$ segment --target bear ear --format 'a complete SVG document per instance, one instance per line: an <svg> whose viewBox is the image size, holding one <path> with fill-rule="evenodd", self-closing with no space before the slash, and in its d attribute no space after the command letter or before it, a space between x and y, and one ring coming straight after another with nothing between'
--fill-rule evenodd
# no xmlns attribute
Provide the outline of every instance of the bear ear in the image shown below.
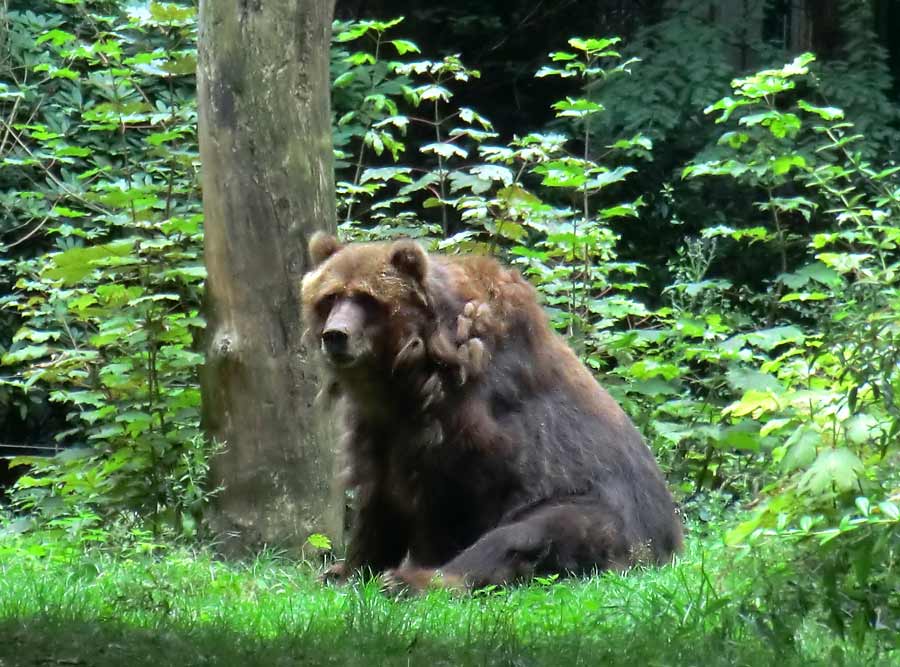
<svg viewBox="0 0 900 667"><path fill-rule="evenodd" d="M308 252L313 268L319 265L341 249L343 247L335 236L317 230L308 241Z"/></svg>
<svg viewBox="0 0 900 667"><path fill-rule="evenodd" d="M411 277L420 283L424 281L427 272L428 260L427 254L423 248L417 243L411 240L401 240L394 243L391 248L390 255L390 262L398 271Z"/></svg>

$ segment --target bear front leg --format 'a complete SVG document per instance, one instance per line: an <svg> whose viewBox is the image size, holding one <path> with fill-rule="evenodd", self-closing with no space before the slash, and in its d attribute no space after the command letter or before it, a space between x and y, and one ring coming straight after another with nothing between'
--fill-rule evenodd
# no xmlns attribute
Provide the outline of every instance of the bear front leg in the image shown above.
<svg viewBox="0 0 900 667"><path fill-rule="evenodd" d="M375 496L361 502L352 522L345 560L334 564L323 574L323 579L328 582L342 583L355 574L374 575L396 566L402 561L408 549L409 535L406 520L384 500Z"/></svg>
<svg viewBox="0 0 900 667"><path fill-rule="evenodd" d="M407 563L384 574L383 579L388 590L417 592L430 588L475 589L491 585L503 585L545 574L585 574L591 571L628 568L634 548L619 527L620 522L599 503L593 500L575 499L571 502L545 504L531 511L525 518L493 529L442 567L436 569L420 567Z"/></svg>

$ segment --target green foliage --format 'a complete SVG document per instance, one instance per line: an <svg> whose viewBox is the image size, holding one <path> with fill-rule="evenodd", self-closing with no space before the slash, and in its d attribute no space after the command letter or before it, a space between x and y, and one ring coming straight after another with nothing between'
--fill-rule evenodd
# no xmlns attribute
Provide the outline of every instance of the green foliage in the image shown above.
<svg viewBox="0 0 900 667"><path fill-rule="evenodd" d="M667 262L685 235L696 236L714 224L733 226L734 219L743 219L755 200L755 193L742 182L726 178L701 183L680 178L685 163L727 155L727 147L717 145L722 133L704 109L726 94L730 80L763 69L775 69L799 55L797 44L811 38L835 48L815 67L815 80L808 78L802 86L815 86L819 106L842 108L867 139L858 146L863 155L886 163L897 158L900 123L887 54L873 34L872 3L840 0L830 3L831 9L800 17L803 11L794 4L753 0L719 8L704 0L684 0L667 4L652 21L644 21L623 49L623 55L642 60L636 76L616 78L590 89L590 99L603 102L607 109L595 127L595 142L604 143L639 132L647 135L657 147L653 160L632 177L632 188L646 200L640 224L629 227L623 237L625 254L649 266L643 277L656 293L674 280ZM780 259L773 245L756 246L753 254L744 253L735 245L719 244L711 271L745 283L780 272ZM788 158L779 164L780 169L792 169ZM740 141L739 131L729 140Z"/></svg>
<svg viewBox="0 0 900 667"><path fill-rule="evenodd" d="M200 288L205 275L201 259L202 227L197 179L196 115L193 74L196 62L194 10L190 5L150 2L121 8L97 1L68 6L51 3L9 12L9 52L2 97L6 150L2 162L2 211L7 250L23 247L17 259L6 264L15 286L2 305L17 315L19 326L1 360L14 374L2 383L34 401L36 395L62 407L67 427L54 435L69 447L53 459L21 458L12 463L33 467L17 484L16 505L49 518L77 514L88 505L107 515L127 510L141 513L155 527L194 531L206 494L202 487L209 450L199 433L197 367L203 358L195 351L194 336L204 325L199 313Z"/></svg>
<svg viewBox="0 0 900 667"><path fill-rule="evenodd" d="M384 22L369 21L339 26L335 39L342 47L354 45L358 50L350 52L340 47L334 55L336 132L338 217L345 235L352 237L365 236L383 237L400 234L415 237L430 234L447 236L455 223L450 212L461 201L453 195L462 187L480 187L481 181L455 166L470 157L474 147L494 135L489 121L470 109L452 107L453 86L480 75L477 71L466 68L457 56L447 56L440 61L410 60L408 55L420 52L417 46L408 40L388 40L384 34L400 21ZM407 152L406 135L414 135L416 148L413 165L397 165ZM430 223L419 219L416 207L437 211L437 219ZM379 55L387 47L405 60L379 60Z"/></svg>
<svg viewBox="0 0 900 667"><path fill-rule="evenodd" d="M594 338L590 326L604 328L644 310L629 298L607 296L613 290L631 291L638 264L615 261L618 235L611 222L637 215L641 200L598 204L635 169L629 165L607 166L595 161L591 138L592 119L604 109L584 97L568 97L553 104L558 118L572 127L573 136L560 132L526 134L503 146L490 143L496 136L489 121L472 109L454 106L453 84L461 85L479 73L465 67L455 55L439 61L390 62L381 66L375 57L388 41L383 34L397 23L363 22L338 32L337 41L343 45L368 38L371 50L341 51L336 84L342 91L335 104L351 104L351 109L337 108L340 142L339 160L354 155L354 161L338 162L338 199L345 235L381 238L398 234L440 238L440 248L509 253L546 293L556 324L588 342ZM620 58L613 48L619 40L571 39L572 51L552 53L553 65L541 69L537 76L572 78L582 85L626 73L633 60L603 68L601 62ZM646 156L652 146L647 138L637 134L603 150ZM395 132L411 133L418 128L421 142L411 165L398 164L407 151ZM391 165L367 164L365 158L383 156L388 147ZM387 85L382 77L393 71L400 88ZM366 82L354 96L343 91L355 82ZM407 53L418 50L404 40Z"/></svg>
<svg viewBox="0 0 900 667"><path fill-rule="evenodd" d="M771 217L771 224L752 240L777 245L782 269L761 300L771 322L781 322L793 330L789 345L772 346L758 370L767 374L766 386L745 386L742 395L722 411L730 420L759 424L759 441L775 437L766 463L774 475L761 508L726 536L733 545L761 535L783 536L818 545L806 557L820 564L828 618L837 630L863 633L886 608L896 618L894 558L900 539L896 467L900 418L895 392L900 389L898 269L900 190L896 167L879 168L866 161L860 148L863 138L838 108L817 106L803 99L783 100L807 74L814 57L805 53L788 66L733 81L733 94L710 106L707 112L719 112L718 122L738 126L722 136L732 153L726 158L690 165L685 177L715 174L746 182L764 195L757 208ZM787 260L789 243L806 249L799 269L792 270ZM719 229L714 234L744 242L739 230Z"/></svg>

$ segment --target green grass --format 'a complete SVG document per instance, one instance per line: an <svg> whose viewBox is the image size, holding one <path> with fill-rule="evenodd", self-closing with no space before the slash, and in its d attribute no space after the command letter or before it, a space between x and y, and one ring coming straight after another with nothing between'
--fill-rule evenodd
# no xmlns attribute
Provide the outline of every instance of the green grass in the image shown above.
<svg viewBox="0 0 900 667"><path fill-rule="evenodd" d="M325 588L315 583L313 568L268 555L244 564L223 564L204 550L169 549L151 556L133 549L110 554L33 536L0 540L0 665L166 666L171 665L562 665L773 665L892 664L891 657L868 648L852 648L786 602L784 610L766 608L773 586L788 585L792 575L784 565L773 565L757 555L726 550L714 541L695 541L674 566L619 575L609 574L585 580L537 584L462 598L441 591L419 599L395 600L384 597L372 583L340 588Z"/></svg>

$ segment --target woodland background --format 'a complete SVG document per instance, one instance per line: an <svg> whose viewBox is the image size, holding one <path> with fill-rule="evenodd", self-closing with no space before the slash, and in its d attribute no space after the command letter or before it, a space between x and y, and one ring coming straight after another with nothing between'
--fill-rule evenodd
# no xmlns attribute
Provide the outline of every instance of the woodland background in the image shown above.
<svg viewBox="0 0 900 667"><path fill-rule="evenodd" d="M345 240L414 236L436 251L492 253L518 266L542 293L551 320L638 424L661 463L697 543L686 562L705 562L712 550L745 574L738 586L721 573L705 611L721 625L726 612L758 629L755 638L794 652L809 623L828 630L828 661L864 651L870 664L894 656L900 623L897 562L900 545L900 165L900 5L890 0L526 1L432 3L421 8L389 2L337 2L331 57L337 227ZM220 490L209 478L209 460L223 446L204 437L200 425L204 269L196 90L197 21L195 3L80 0L4 0L0 5L0 242L0 477L5 488L0 556L66 543L84 549L164 551L209 540L204 511ZM313 559L330 544L315 534L303 554Z"/></svg>

